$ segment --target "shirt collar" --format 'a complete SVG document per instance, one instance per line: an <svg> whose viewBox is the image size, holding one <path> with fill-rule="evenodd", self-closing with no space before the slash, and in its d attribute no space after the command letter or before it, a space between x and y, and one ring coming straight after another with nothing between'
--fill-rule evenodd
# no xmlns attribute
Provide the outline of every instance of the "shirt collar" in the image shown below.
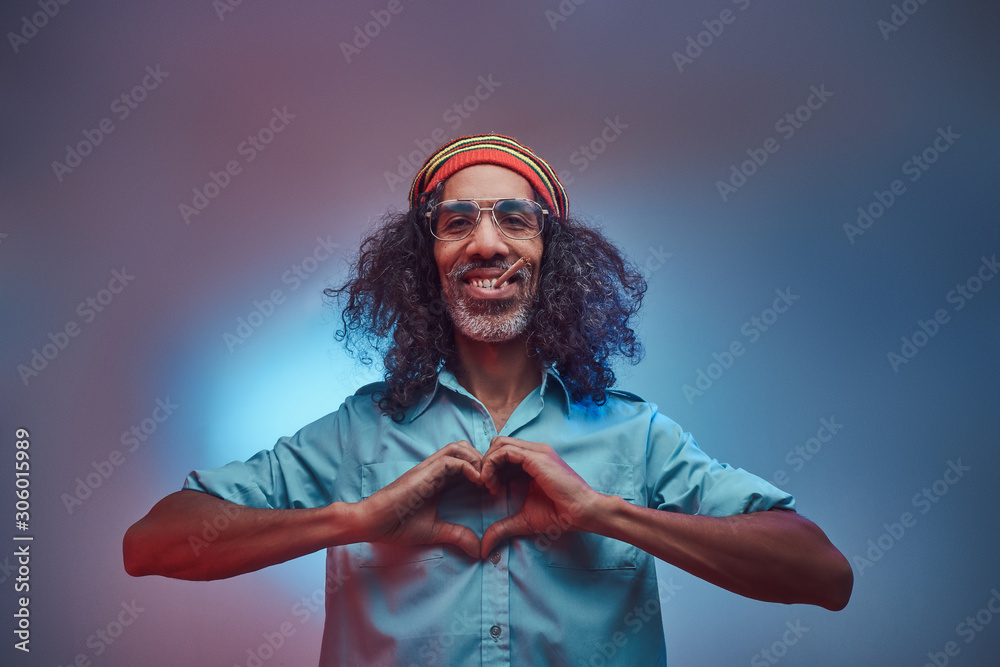
<svg viewBox="0 0 1000 667"><path fill-rule="evenodd" d="M443 387L456 393L469 397L474 398L466 389L461 386L453 373L443 366L438 372L437 380L433 389L421 398L411 410L405 421L409 423L415 420L429 408L439 390ZM560 375L553 364L544 369L540 390L540 394L543 402L547 391L556 391L563 399L563 408L568 414L571 401L569 393ZM549 377L555 381L551 384L559 389L550 389Z"/></svg>
<svg viewBox="0 0 1000 667"><path fill-rule="evenodd" d="M550 377L554 379L555 384L561 391L561 396L563 399L563 407L568 415L570 405L572 401L568 390L558 371L553 364L545 369L542 382L541 393L543 401L548 383Z"/></svg>

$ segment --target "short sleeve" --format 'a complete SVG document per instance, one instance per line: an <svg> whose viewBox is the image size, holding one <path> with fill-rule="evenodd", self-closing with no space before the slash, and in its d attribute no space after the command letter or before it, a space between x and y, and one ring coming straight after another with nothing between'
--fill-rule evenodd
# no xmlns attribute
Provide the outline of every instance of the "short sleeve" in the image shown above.
<svg viewBox="0 0 1000 667"><path fill-rule="evenodd" d="M282 509L319 507L327 505L336 500L335 484L341 473L344 443L347 439L350 417L344 405L338 410L304 427L292 436L279 439L273 449L260 451L245 462L233 462L219 468L192 471L186 479L183 488L202 491L232 502L249 507Z"/></svg>
<svg viewBox="0 0 1000 667"><path fill-rule="evenodd" d="M647 477L649 506L661 510L710 516L728 516L777 508L795 510L795 504L792 496L759 477L740 468L735 468L711 458L701 450L690 433L683 432L679 425L660 413L655 413L651 421L647 445Z"/></svg>

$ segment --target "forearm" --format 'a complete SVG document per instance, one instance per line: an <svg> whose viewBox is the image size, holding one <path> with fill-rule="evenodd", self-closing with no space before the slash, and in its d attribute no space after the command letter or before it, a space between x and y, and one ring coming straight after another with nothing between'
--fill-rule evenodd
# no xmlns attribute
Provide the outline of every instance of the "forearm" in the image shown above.
<svg viewBox="0 0 1000 667"><path fill-rule="evenodd" d="M310 553L329 546L363 541L352 507L345 503L335 503L323 508L278 510L243 507L198 491L186 490L169 495L154 506L147 515L128 530L123 541L125 568L132 576L156 574L180 579L205 580L225 578L252 571Z"/></svg>
<svg viewBox="0 0 1000 667"><path fill-rule="evenodd" d="M814 604L837 611L847 604L853 585L853 573L847 560L814 523L791 511L776 510L724 517L692 516L636 506L614 496L605 496L594 520L593 532L627 542L692 574L743 596L771 602Z"/></svg>

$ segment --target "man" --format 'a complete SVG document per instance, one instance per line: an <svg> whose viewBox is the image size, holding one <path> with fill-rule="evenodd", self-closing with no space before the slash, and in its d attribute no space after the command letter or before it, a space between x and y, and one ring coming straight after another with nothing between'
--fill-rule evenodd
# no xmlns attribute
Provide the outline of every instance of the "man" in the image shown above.
<svg viewBox="0 0 1000 667"><path fill-rule="evenodd" d="M615 355L636 359L641 349L628 322L638 309L646 285L602 235L570 219L566 194L550 166L512 138L484 135L456 139L431 156L413 181L408 212L390 215L362 244L352 280L327 294L347 298L340 338L363 351L366 341L385 353L386 381L362 388L336 411L244 462L190 474L184 489L165 498L126 533L124 547L127 572L200 580L232 577L327 547L328 574L322 665L403 665L598 664L666 664L653 556L741 595L774 602L816 604L836 611L846 605L854 582L850 565L816 525L794 512L794 499L757 477L719 463L703 454L690 436L636 395L611 390ZM187 543L205 521L224 513L230 526L198 554ZM522 257L526 262L507 283L496 280Z"/></svg>

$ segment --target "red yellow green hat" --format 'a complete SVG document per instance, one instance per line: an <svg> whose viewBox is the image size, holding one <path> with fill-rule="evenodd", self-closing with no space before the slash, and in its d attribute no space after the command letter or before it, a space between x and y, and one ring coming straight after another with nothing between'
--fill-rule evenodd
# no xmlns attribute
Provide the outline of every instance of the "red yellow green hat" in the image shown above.
<svg viewBox="0 0 1000 667"><path fill-rule="evenodd" d="M481 164L492 164L509 169L525 178L543 197L555 216L565 218L568 213L568 198L561 183L550 165L533 153L529 148L506 136L495 134L486 134L460 137L444 145L429 157L414 178L409 195L411 209L423 194L432 191L438 184L464 168Z"/></svg>

